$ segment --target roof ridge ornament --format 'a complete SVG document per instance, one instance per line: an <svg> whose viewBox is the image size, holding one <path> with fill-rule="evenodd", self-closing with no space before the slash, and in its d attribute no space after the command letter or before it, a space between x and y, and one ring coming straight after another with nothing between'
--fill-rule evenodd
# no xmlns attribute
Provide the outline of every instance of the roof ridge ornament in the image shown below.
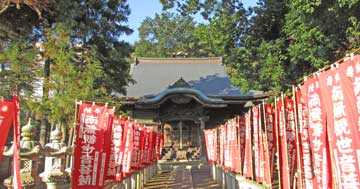
<svg viewBox="0 0 360 189"><path fill-rule="evenodd" d="M172 89L170 88L192 88L192 86L181 77L179 78L181 79L179 79L173 84L168 87L168 88Z"/></svg>

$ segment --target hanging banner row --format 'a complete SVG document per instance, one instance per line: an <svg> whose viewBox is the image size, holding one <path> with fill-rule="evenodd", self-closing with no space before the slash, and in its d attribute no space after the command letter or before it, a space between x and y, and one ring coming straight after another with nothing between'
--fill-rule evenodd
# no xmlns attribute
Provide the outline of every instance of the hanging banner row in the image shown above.
<svg viewBox="0 0 360 189"><path fill-rule="evenodd" d="M105 180L120 181L124 178L130 176L132 171L140 170L144 167L149 165L156 160L161 158L161 153L163 142L163 134L153 131L152 127L147 127L137 124L135 121L120 117L114 115L114 110L107 107L94 104L88 104L82 103L79 108L78 119L78 124L76 130L76 137L74 155L74 168L72 178L72 188L82 188L86 189L97 188L103 188Z"/></svg>
<svg viewBox="0 0 360 189"><path fill-rule="evenodd" d="M235 118L215 129L204 131L207 150L208 162L222 165L224 169L235 172L264 185L271 186L277 179L280 188L332 188L349 189L360 187L360 56L356 55L346 59L343 63L335 65L328 70L316 74L312 77L305 80L302 85L294 89L292 98L287 97L275 98L275 104L263 103L250 109L244 116Z"/></svg>

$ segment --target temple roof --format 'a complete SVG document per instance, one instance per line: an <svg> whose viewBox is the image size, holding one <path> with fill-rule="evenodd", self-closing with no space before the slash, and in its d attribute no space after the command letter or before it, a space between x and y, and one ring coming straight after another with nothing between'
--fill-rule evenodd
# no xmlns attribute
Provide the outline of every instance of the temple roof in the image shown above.
<svg viewBox="0 0 360 189"><path fill-rule="evenodd" d="M187 83L189 87L202 93L207 96L218 97L232 97L245 96L240 91L240 90L232 85L226 71L226 67L222 63L222 58L218 57L213 58L137 58L136 63L131 66L131 76L136 82L136 83L127 87L127 97L131 97L135 98L156 96L173 85L181 79L183 83Z"/></svg>

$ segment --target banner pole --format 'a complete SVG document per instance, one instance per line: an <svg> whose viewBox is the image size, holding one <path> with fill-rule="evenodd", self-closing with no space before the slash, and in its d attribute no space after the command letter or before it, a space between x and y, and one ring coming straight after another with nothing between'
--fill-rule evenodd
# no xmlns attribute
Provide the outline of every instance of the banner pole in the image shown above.
<svg viewBox="0 0 360 189"><path fill-rule="evenodd" d="M241 131L240 118L238 115L235 119L236 119L237 137L237 141L238 139L237 143L238 147L237 147L239 151L239 169L240 167L239 174L243 175L242 174L242 164L243 158L242 160L241 145L241 141L240 143L241 139L240 132Z"/></svg>
<svg viewBox="0 0 360 189"><path fill-rule="evenodd" d="M274 123L275 128L274 131L275 129L276 144L276 148L277 152L276 153L277 155L276 162L277 160L278 175L279 189L282 189L281 184L281 179L280 175L281 169L280 171L280 166L279 155L280 157L279 150L279 135L278 131L279 133L278 122L278 118L279 114L278 116L277 105L277 100L278 102L276 95L274 98L275 104L274 102L275 108L275 125Z"/></svg>
<svg viewBox="0 0 360 189"><path fill-rule="evenodd" d="M13 124L14 124L13 128L14 128L13 138L14 144L13 142L14 147L13 158L13 185L14 189L21 189L22 187L21 177L20 172L20 125L19 127L20 119L20 101L17 95L14 91L13 96L13 101L15 109L13 117Z"/></svg>
<svg viewBox="0 0 360 189"><path fill-rule="evenodd" d="M75 152L74 145L76 137L76 131L79 107L84 102L75 100L75 104L74 121L72 129L71 127L70 135L68 143L68 147L71 148L72 148L72 154L68 156L67 155L66 164L68 165L68 169L69 167L72 175L73 173L74 160L73 155L74 155L73 153ZM72 186L73 179L71 179L70 185Z"/></svg>
<svg viewBox="0 0 360 189"><path fill-rule="evenodd" d="M295 136L296 140L297 156L297 179L299 179L300 188L303 188L302 172L301 167L301 158L300 151L299 134L299 130L298 113L297 109L298 107L298 103L296 100L295 86L293 85L292 87L294 107L294 111L295 117L294 115L295 121Z"/></svg>
<svg viewBox="0 0 360 189"><path fill-rule="evenodd" d="M282 93L281 96L281 98L283 110L280 111L283 111L283 117L282 117L285 129L284 134L284 138L285 144L284 142L285 148L285 156L287 161L286 164L287 167L286 172L287 175L286 176L289 182L290 185L291 183L289 169L290 169L289 166L289 160L288 153L287 148L288 150L287 143L287 134L286 130L287 124L286 118L288 117L286 115L287 113L285 105L285 100L284 93Z"/></svg>
<svg viewBox="0 0 360 189"><path fill-rule="evenodd" d="M266 151L267 157L265 157L266 159L264 160L268 162L267 175L268 175L270 179L269 188L272 188L272 178L270 164L270 159L269 154L270 156L268 145L268 140L267 135L266 133L262 133L263 135L263 139L264 151Z"/></svg>
<svg viewBox="0 0 360 189"><path fill-rule="evenodd" d="M331 170L333 171L332 177L333 177L335 187L331 187L335 189L339 188L339 183L337 175L336 163L333 156L333 150L331 142L332 138L331 140L331 134L330 136L329 130L327 127L326 130L328 137L326 137L327 139L327 141L329 145L330 161Z"/></svg>
<svg viewBox="0 0 360 189"><path fill-rule="evenodd" d="M266 148L268 152L267 153L268 157L266 157L268 161L269 167L267 168L269 168L266 174L267 174L267 175L270 179L270 183L267 183L271 186L269 187L272 188L272 178L270 164L270 156L268 144L268 139L267 134L268 136L267 127L267 123L265 109L265 102L263 99L262 104L262 109L263 119L264 117L263 122L265 129L263 134L265 138L264 143L264 149L266 144L267 147Z"/></svg>

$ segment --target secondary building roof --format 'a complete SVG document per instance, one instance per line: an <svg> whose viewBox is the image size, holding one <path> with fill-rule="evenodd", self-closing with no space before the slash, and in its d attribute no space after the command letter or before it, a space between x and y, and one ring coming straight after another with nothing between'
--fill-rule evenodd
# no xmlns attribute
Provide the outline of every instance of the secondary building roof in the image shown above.
<svg viewBox="0 0 360 189"><path fill-rule="evenodd" d="M136 63L131 66L131 73L132 77L136 82L135 84L131 84L127 88L127 97L139 98L146 96L156 96L181 79L190 85L190 87L201 92L202 93L207 96L220 97L229 97L244 96L240 91L240 90L232 85L226 71L226 67L222 63L222 57L216 57L214 58L137 58Z"/></svg>

